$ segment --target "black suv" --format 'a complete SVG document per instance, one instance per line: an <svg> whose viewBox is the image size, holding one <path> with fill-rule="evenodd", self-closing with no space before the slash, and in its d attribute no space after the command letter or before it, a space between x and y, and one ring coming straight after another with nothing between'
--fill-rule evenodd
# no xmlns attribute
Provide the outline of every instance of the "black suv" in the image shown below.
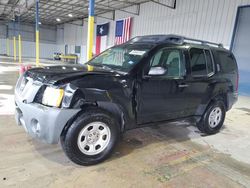
<svg viewBox="0 0 250 188"><path fill-rule="evenodd" d="M166 121L175 121L183 119L196 123L199 130L207 134L213 134L219 131L223 124L226 113L238 99L238 73L237 64L231 51L224 49L222 45L173 35L153 35L149 36L136 37L124 44L110 48L88 62L84 65L55 66L31 69L24 73L18 80L15 91L16 111L16 119L18 124L22 125L30 135L51 144L60 142L67 156L74 162L81 165L89 165L98 163L106 159L113 150L119 138L120 134L127 130L155 124Z"/></svg>

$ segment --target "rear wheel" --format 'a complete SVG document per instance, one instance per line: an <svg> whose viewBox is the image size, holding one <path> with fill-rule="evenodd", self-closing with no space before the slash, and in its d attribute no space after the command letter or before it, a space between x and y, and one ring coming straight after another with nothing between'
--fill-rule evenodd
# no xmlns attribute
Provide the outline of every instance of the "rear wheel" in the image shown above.
<svg viewBox="0 0 250 188"><path fill-rule="evenodd" d="M61 138L62 147L67 156L75 163L82 165L91 165L99 163L108 158L108 157L112 152L115 146L118 141L119 133L119 127L115 120L110 116L104 112L97 110L92 110L89 112L85 113L75 120L69 128L65 135L64 133Z"/></svg>
<svg viewBox="0 0 250 188"><path fill-rule="evenodd" d="M200 121L197 125L198 129L202 132L208 134L214 134L218 132L220 132L219 131L223 125L226 113L226 110L224 102L221 100L217 100L219 101L215 101L210 104L205 113Z"/></svg>

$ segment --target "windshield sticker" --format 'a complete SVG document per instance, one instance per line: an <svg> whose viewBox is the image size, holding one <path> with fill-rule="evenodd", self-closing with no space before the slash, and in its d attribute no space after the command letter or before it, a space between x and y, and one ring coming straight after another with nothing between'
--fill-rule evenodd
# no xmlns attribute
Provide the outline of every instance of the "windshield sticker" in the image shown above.
<svg viewBox="0 0 250 188"><path fill-rule="evenodd" d="M145 54L146 52L146 51L132 50L132 51L128 53L131 55L136 55L141 56Z"/></svg>

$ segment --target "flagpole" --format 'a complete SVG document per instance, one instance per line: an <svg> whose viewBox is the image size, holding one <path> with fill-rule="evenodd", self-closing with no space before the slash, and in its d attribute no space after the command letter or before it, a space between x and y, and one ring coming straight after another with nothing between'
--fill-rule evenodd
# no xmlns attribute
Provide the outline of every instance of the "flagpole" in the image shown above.
<svg viewBox="0 0 250 188"><path fill-rule="evenodd" d="M36 16L35 21L36 19L36 26L35 24L36 28L36 66L39 66L40 64L40 50L39 35L39 0L36 0Z"/></svg>

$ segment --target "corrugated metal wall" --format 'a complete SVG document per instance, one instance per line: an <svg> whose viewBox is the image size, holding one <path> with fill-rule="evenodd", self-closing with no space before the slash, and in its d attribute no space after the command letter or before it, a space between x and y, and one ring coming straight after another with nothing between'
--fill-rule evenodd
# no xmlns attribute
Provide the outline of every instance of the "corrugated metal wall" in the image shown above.
<svg viewBox="0 0 250 188"><path fill-rule="evenodd" d="M23 40L26 41L34 41L35 34L34 33L34 25L33 27L29 25L20 25L20 33L22 37ZM15 25L12 21L12 23L9 23L7 29L7 35L6 37L12 38L13 36L17 36L18 34L18 27L16 23Z"/></svg>
<svg viewBox="0 0 250 188"><path fill-rule="evenodd" d="M6 39L4 39L0 38L0 45L1 43L0 48L0 54L7 54L7 46L6 48L7 44Z"/></svg>
<svg viewBox="0 0 250 188"><path fill-rule="evenodd" d="M1 22L0 23L0 38L5 38L7 34L7 26L3 24L5 23Z"/></svg>
<svg viewBox="0 0 250 188"><path fill-rule="evenodd" d="M250 4L249 0L181 0L177 0L177 8L174 10L165 7L154 3L146 3L141 5L141 9L140 16L134 17L134 23L133 36L140 35L149 34L153 34L160 33L158 34L171 33L183 35L190 37L212 41L222 43L226 46L230 45L233 28L234 25L237 8L240 5Z"/></svg>
<svg viewBox="0 0 250 188"><path fill-rule="evenodd" d="M130 16L133 16L132 38L134 36L150 34L170 34L168 33L184 35L190 37L223 43L227 47L229 47L233 30L237 8L240 5L250 4L250 0L177 0L177 6L175 10L151 2L142 4L141 3L139 16L119 11L115 11L115 18L116 20ZM41 29L41 42L60 45L57 49L63 52L64 48L62 47L66 44L73 46L76 45L82 46L82 52L81 57L82 61L86 61L87 23L85 19L83 26L71 24L65 24L62 26L57 27L57 31L52 28L47 28ZM110 32L108 42L108 46L113 46L114 42L115 25L115 21L98 17L96 19L96 23L101 23L110 22ZM22 34L24 40L30 41L34 41L34 26L22 26L23 28ZM130 7L125 9L131 12L136 12L136 7ZM108 17L112 18L112 13L107 13L101 16L104 17ZM9 35L13 34L13 28L11 24L9 27ZM73 49L69 53L74 53L73 47L69 49ZM1 24L0 27L0 34L1 30Z"/></svg>
<svg viewBox="0 0 250 188"><path fill-rule="evenodd" d="M57 51L62 48L60 44L57 45L57 32L56 27L54 27L42 25L40 28L40 53L41 58L53 58L53 53ZM20 33L22 37L22 52L23 57L35 57L35 30L34 25L22 24L20 26ZM18 27L16 23L15 27L13 22L12 22L7 25L2 23L1 25L0 23L0 54L6 54L6 36L13 40L13 36L17 36L18 34ZM13 43L11 39L10 42L10 55L13 55ZM18 41L17 43L17 50L18 48Z"/></svg>
<svg viewBox="0 0 250 188"><path fill-rule="evenodd" d="M46 43L40 43L40 57L43 58L49 59L53 59L53 53L59 51L60 51L65 48L64 47L63 45L52 44ZM22 41L22 57L35 57L35 42L26 41ZM0 45L1 43L0 50L0 54L7 54L7 40L5 39L0 39ZM14 47L13 40L9 40L9 44L10 56L13 56L14 52ZM17 57L18 55L18 41L16 41L16 47Z"/></svg>
<svg viewBox="0 0 250 188"><path fill-rule="evenodd" d="M84 41L84 31L85 31L84 27L80 25L70 24L64 24L64 41L66 44L73 45L81 45Z"/></svg>
<svg viewBox="0 0 250 188"><path fill-rule="evenodd" d="M50 43L54 44L57 42L56 39L56 33L57 35L56 27L41 25L40 28L40 41L46 43ZM24 41L29 41L34 42L35 40L35 26L33 25L24 24L20 24L20 33ZM18 25L12 22L8 24L7 34L9 37L13 37L14 35L18 35Z"/></svg>
<svg viewBox="0 0 250 188"><path fill-rule="evenodd" d="M115 16L118 19L130 16L134 17L132 32L132 36L151 34L178 34L199 39L207 40L222 43L227 47L229 47L231 40L238 5L245 5L250 4L250 0L177 0L177 8L174 10L151 2L147 3L141 4L140 9L140 16L133 15L119 11L116 11ZM115 22L111 21L110 36L110 40L109 45L113 45L115 28ZM100 23L110 21L101 18L97 18L97 23ZM135 12L136 7L131 7L126 10Z"/></svg>
<svg viewBox="0 0 250 188"><path fill-rule="evenodd" d="M130 16L133 17L132 37L140 35L155 34L177 34L199 39L207 40L224 44L225 47L229 48L231 41L232 34L238 6L250 4L250 0L177 0L177 5L176 9L171 9L152 2L146 3L140 5L140 12L139 16L121 11L115 11L115 18L116 20ZM64 33L64 39L60 39L60 41L64 40L64 44L70 43L72 45L80 42L82 46L86 47L87 31L87 20L84 20L84 27L78 26L71 27L65 26ZM107 13L95 18L96 23L98 24L110 22L110 31L108 39L108 45L109 47L114 45L115 21L103 18L102 17L112 18L112 13ZM136 13L136 6L125 9L128 11ZM77 27L83 29L79 37L73 33L77 33ZM84 50L81 58L85 61L86 53Z"/></svg>

